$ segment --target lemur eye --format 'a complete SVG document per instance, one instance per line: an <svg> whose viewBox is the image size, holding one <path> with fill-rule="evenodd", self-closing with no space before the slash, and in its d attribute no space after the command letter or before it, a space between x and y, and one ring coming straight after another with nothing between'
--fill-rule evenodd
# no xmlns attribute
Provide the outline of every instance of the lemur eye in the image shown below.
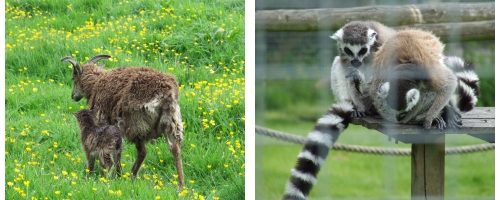
<svg viewBox="0 0 500 200"><path fill-rule="evenodd" d="M367 52L367 48L363 48L359 51L358 55L360 56L363 55Z"/></svg>
<svg viewBox="0 0 500 200"><path fill-rule="evenodd" d="M350 56L354 56L353 52L348 48L346 47L344 47L344 52Z"/></svg>

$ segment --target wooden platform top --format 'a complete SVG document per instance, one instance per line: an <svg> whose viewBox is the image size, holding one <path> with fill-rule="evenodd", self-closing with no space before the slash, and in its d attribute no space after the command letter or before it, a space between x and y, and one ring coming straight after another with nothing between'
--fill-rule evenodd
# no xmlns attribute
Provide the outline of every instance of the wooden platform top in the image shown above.
<svg viewBox="0 0 500 200"><path fill-rule="evenodd" d="M495 143L495 138L494 134L495 130L495 107L475 107L472 111L462 114L462 119L463 125L461 129L447 129L440 131L434 127L429 131L424 131L421 125L407 125L391 123L378 116L369 116L365 118L353 118L351 122L352 124L361 125L369 129L377 130L399 141L406 143L424 143L422 134L468 134L474 137L476 137L491 143Z"/></svg>

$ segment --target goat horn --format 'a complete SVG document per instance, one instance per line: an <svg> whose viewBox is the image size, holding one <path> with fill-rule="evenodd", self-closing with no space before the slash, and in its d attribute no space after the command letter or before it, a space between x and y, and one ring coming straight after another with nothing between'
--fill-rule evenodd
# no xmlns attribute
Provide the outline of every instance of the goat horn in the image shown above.
<svg viewBox="0 0 500 200"><path fill-rule="evenodd" d="M78 64L71 56L67 56L61 59L62 62L66 61L70 62L73 66L78 66Z"/></svg>
<svg viewBox="0 0 500 200"><path fill-rule="evenodd" d="M97 55L90 59L90 61L88 63L94 64L100 60L103 59L107 58L106 59L111 57L110 55L102 54L101 55Z"/></svg>
<svg viewBox="0 0 500 200"><path fill-rule="evenodd" d="M61 59L62 62L66 61L70 62L73 66L73 68L78 72L76 73L81 74L81 70L78 63L70 56L67 56Z"/></svg>

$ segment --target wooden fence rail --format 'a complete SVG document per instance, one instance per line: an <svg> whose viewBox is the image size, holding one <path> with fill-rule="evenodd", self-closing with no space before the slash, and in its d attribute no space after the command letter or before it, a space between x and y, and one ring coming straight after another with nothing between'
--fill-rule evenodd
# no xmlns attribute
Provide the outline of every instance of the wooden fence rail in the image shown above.
<svg viewBox="0 0 500 200"><path fill-rule="evenodd" d="M431 30L441 38L449 34L446 30L453 30L462 29L460 36L464 40L487 40L494 39L494 28L495 10L494 2L487 3L448 3L400 6L381 6L335 9L314 9L292 10L264 10L256 11L256 29L262 31L284 32L286 31L309 32L323 30L337 30L347 23L354 20L372 20L382 22L380 23L396 26L404 26L417 24L419 28ZM466 36L473 32L469 38Z"/></svg>

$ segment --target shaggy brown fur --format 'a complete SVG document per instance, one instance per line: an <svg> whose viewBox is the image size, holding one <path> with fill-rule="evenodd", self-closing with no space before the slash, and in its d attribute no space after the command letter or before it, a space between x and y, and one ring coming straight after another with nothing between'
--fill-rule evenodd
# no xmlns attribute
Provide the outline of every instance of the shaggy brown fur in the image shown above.
<svg viewBox="0 0 500 200"><path fill-rule="evenodd" d="M62 61L67 61L73 64L73 69L74 88L72 94L73 100L78 101L84 97L88 100L89 107L96 110L96 120L99 125L110 124L115 124L118 118L123 119L123 134L130 142L134 143L138 151L138 156L132 168L133 175L137 176L146 155L145 141L158 138L163 134L167 140L169 148L174 157L176 167L179 178L179 189L182 189L184 185L184 178L182 166L181 151L181 144L183 140L183 128L180 110L178 103L178 84L175 76L149 68L141 67L125 67L108 70L103 69L95 64L98 60L111 57L108 55L97 55L89 61L89 63L80 65L70 57L63 58Z"/></svg>
<svg viewBox="0 0 500 200"><path fill-rule="evenodd" d="M123 140L120 131L116 126L110 125L99 127L93 121L92 111L87 109L83 109L78 112L72 114L76 117L81 134L80 135L81 142L87 158L87 167L92 173L94 170L94 164L96 159L99 159L101 167L109 172L112 166L114 166L113 177L121 174L121 167L120 163L121 159L121 155L123 148Z"/></svg>
<svg viewBox="0 0 500 200"><path fill-rule="evenodd" d="M434 92L435 96L434 100L426 113L425 119L423 123L425 129L429 129L433 121L439 114L443 108L449 101L456 87L457 79L451 70L443 64L443 53L444 45L432 33L420 30L412 29L400 31L381 46L380 50L375 53L373 69L374 71L372 82L370 85L370 96L375 97L380 85L386 81L390 81L391 75L396 73L403 74L411 79L417 80L423 80L424 89L429 92ZM383 112L378 107L379 113L383 115ZM412 116L407 114L407 118Z"/></svg>

